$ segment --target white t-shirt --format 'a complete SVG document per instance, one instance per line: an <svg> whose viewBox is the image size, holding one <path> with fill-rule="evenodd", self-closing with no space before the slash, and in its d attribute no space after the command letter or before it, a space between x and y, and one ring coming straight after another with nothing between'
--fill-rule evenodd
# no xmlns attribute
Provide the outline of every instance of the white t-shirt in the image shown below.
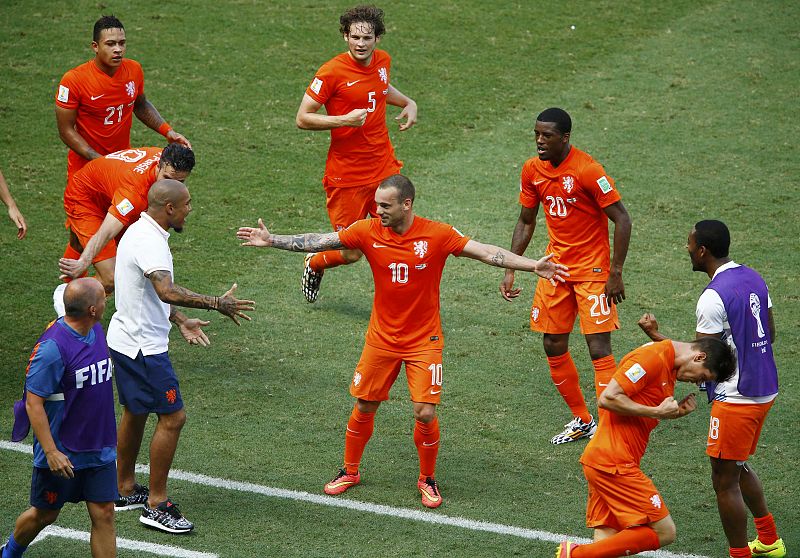
<svg viewBox="0 0 800 558"><path fill-rule="evenodd" d="M697 323L696 332L703 334L717 334L722 333L722 339L728 343L735 352L736 346L727 317L727 313L722 300L718 293L712 289L708 288L702 294L697 301L696 312ZM748 404L762 404L773 400L777 394L761 397L747 397L738 392L739 371L737 362L735 374L726 382L716 385L715 394L724 395L724 401L729 403ZM714 276L726 270L739 267L737 263L731 261L719 267L715 272ZM768 308L772 307L771 297L768 297Z"/></svg>
<svg viewBox="0 0 800 558"><path fill-rule="evenodd" d="M134 359L140 351L145 356L165 353L168 349L168 337L171 326L169 319L170 305L160 300L148 276L154 271L168 271L174 278L172 257L168 244L169 234L146 213L142 213L140 219L128 228L118 245L115 268L115 301L116 309L108 328L107 341L110 348Z"/></svg>

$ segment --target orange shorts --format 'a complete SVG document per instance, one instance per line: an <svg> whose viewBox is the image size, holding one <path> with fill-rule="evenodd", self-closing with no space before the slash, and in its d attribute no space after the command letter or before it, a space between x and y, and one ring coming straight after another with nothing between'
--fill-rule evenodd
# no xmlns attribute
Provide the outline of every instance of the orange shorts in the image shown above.
<svg viewBox="0 0 800 558"><path fill-rule="evenodd" d="M637 525L646 525L660 520L668 516L670 512L652 481L639 468L623 473L608 473L587 465L583 465L584 474L588 482L588 495L586 517L587 528L609 527L618 531Z"/></svg>
<svg viewBox="0 0 800 558"><path fill-rule="evenodd" d="M410 399L415 402L439 404L442 390L442 349L431 349L409 353L392 351L365 344L350 386L350 393L354 397L368 401L384 401L389 399L389 391L400 373L401 364L405 364Z"/></svg>
<svg viewBox="0 0 800 558"><path fill-rule="evenodd" d="M379 183L371 185L354 187L325 187L326 197L326 207L334 231L342 230L358 220L363 219L368 215L373 217L377 216L375 200L375 192Z"/></svg>
<svg viewBox="0 0 800 558"><path fill-rule="evenodd" d="M576 315L580 315L580 329L582 334L589 334L609 332L619 328L619 323L616 305L608 303L604 293L605 281L568 282L552 285L547 280L540 278L537 284L531 311L530 326L533 331L552 334L571 333Z"/></svg>
<svg viewBox="0 0 800 558"><path fill-rule="evenodd" d="M745 461L755 453L758 440L767 415L774 401L763 404L737 404L715 401L712 405L706 453L711 457L728 460Z"/></svg>
<svg viewBox="0 0 800 558"><path fill-rule="evenodd" d="M66 227L72 230L75 235L78 239L82 247L85 247L93 235L98 231L106 216L106 213L100 214L78 206L73 206L67 209L67 216ZM93 260L93 263L116 257L117 244L117 240L112 239L101 249Z"/></svg>

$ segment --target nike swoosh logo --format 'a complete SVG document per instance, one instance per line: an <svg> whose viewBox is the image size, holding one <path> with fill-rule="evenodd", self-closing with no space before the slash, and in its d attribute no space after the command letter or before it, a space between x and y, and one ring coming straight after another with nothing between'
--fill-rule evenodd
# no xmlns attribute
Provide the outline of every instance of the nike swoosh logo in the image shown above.
<svg viewBox="0 0 800 558"><path fill-rule="evenodd" d="M538 185L542 183L546 182L546 180L537 180L539 181L534 181L533 183L534 185Z"/></svg>
<svg viewBox="0 0 800 558"><path fill-rule="evenodd" d="M603 320L596 320L595 323L599 325L608 321L611 318L607 318Z"/></svg>
<svg viewBox="0 0 800 558"><path fill-rule="evenodd" d="M388 247L385 245L379 244L374 242L372 246L377 249L378 248Z"/></svg>
<svg viewBox="0 0 800 558"><path fill-rule="evenodd" d="M553 384L556 386L559 386L563 384L565 381L566 383L566 379L562 380L561 382Z"/></svg>
<svg viewBox="0 0 800 558"><path fill-rule="evenodd" d="M442 390L431 390L430 393L431 395L435 395L441 393Z"/></svg>
<svg viewBox="0 0 800 558"><path fill-rule="evenodd" d="M606 387L609 385L606 383L602 383L598 382L598 385L602 387Z"/></svg>
<svg viewBox="0 0 800 558"><path fill-rule="evenodd" d="M349 80L346 84L348 88L349 87L361 81L362 80L355 80L357 81L349 82Z"/></svg>
<svg viewBox="0 0 800 558"><path fill-rule="evenodd" d="M430 447L435 445L439 443L438 439L437 441L431 443L423 442L423 446Z"/></svg>
<svg viewBox="0 0 800 558"><path fill-rule="evenodd" d="M346 430L354 434L360 434L360 432L356 431L353 430L348 427L346 427Z"/></svg>
<svg viewBox="0 0 800 558"><path fill-rule="evenodd" d="M713 443L707 443L707 447L708 446L716 445L716 442L711 442Z"/></svg>
<svg viewBox="0 0 800 558"><path fill-rule="evenodd" d="M104 96L106 94L100 94L102 95L94 96L90 96L91 100L96 100Z"/></svg>

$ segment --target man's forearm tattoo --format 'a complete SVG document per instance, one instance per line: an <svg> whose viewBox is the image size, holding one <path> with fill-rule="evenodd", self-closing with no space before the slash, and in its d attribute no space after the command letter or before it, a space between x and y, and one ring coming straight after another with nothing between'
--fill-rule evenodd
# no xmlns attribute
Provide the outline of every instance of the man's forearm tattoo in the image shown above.
<svg viewBox="0 0 800 558"><path fill-rule="evenodd" d="M499 251L494 255L492 256L491 260L492 264L499 267L503 267L504 261L505 263L505 258L504 254L500 251Z"/></svg>
<svg viewBox="0 0 800 558"><path fill-rule="evenodd" d="M298 252L315 252L340 249L345 247L340 241L337 233L328 233L324 234L316 233L305 233L307 234L289 235L272 235L271 241L274 248Z"/></svg>
<svg viewBox="0 0 800 558"><path fill-rule="evenodd" d="M166 296L166 300L162 300L174 306L208 309L215 308L217 297L199 294L194 292L179 285L172 283L172 276L168 271L160 270L152 273L149 277L158 292L160 286L162 291L168 289Z"/></svg>

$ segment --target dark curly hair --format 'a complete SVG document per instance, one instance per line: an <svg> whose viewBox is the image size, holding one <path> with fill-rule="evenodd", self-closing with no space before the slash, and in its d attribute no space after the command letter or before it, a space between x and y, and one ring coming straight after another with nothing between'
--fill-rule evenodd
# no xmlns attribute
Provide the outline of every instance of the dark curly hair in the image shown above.
<svg viewBox="0 0 800 558"><path fill-rule="evenodd" d="M340 33L344 35L349 35L352 24L363 22L371 25L376 38L382 36L385 32L385 26L383 20L384 13L382 9L369 5L361 5L349 9L340 16Z"/></svg>
<svg viewBox="0 0 800 558"><path fill-rule="evenodd" d="M190 148L178 143L170 143L162 152L159 165L170 165L175 171L182 172L191 172L195 164L195 157L193 152Z"/></svg>
<svg viewBox="0 0 800 558"><path fill-rule="evenodd" d="M105 15L98 19L95 23L93 31L93 42L99 42L101 33L105 29L125 29L122 23L119 19L112 15Z"/></svg>

